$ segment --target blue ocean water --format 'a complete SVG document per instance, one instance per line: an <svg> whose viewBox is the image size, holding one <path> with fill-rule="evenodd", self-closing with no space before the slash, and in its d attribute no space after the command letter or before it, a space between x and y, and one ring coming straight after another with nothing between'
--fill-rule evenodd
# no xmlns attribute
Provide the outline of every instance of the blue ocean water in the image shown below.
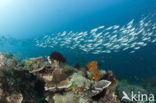
<svg viewBox="0 0 156 103"><path fill-rule="evenodd" d="M63 54L66 58L68 64L73 65L79 64L83 66L93 60L97 60L99 65L99 69L108 69L114 71L118 78L128 78L132 80L139 80L143 78L150 78L156 74L156 0L97 0L76 0L66 0L62 1L58 0L21 0L23 1L17 0L12 1L10 0L0 0L0 50L4 52L10 52L14 54L22 60L23 59L32 57L43 56L47 57L52 51L57 51Z"/></svg>

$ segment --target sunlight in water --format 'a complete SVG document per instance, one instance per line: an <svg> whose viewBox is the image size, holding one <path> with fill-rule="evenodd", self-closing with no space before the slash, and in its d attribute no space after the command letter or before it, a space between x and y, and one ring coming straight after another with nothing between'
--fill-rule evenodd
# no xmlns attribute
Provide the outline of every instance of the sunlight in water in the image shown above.
<svg viewBox="0 0 156 103"><path fill-rule="evenodd" d="M7 0L0 0L0 6L4 4Z"/></svg>
<svg viewBox="0 0 156 103"><path fill-rule="evenodd" d="M11 0L0 0L0 9L4 8L5 7L9 5L7 4L9 4L13 1Z"/></svg>
<svg viewBox="0 0 156 103"><path fill-rule="evenodd" d="M0 0L0 6L2 4L4 0Z"/></svg>

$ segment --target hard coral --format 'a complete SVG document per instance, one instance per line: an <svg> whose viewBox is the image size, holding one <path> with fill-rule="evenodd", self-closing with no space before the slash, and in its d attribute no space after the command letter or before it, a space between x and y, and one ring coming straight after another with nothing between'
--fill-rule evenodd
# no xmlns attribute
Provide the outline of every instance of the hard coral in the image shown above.
<svg viewBox="0 0 156 103"><path fill-rule="evenodd" d="M112 89L116 87L117 85L117 81L113 72L112 71L108 71L106 75L105 75L100 79L105 79L111 81L111 84L109 88Z"/></svg>
<svg viewBox="0 0 156 103"><path fill-rule="evenodd" d="M61 89L65 88L69 88L71 86L71 82L68 80L67 79L68 77L72 75L73 71L67 70L66 70L57 69L53 71L52 76L52 80L50 82L46 82L45 90L51 91L55 91L56 88Z"/></svg>
<svg viewBox="0 0 156 103"><path fill-rule="evenodd" d="M86 94L84 95L85 98L89 98L92 97L95 98L99 96L99 94L101 95L101 94L103 95L103 94L105 94L105 93L103 93L110 86L111 82L107 80L101 80L97 82L93 85L93 88L87 92L86 92ZM101 93L102 92L102 93Z"/></svg>
<svg viewBox="0 0 156 103"><path fill-rule="evenodd" d="M73 84L69 81L67 80L63 80L65 81L62 81L57 84L57 88L61 89L62 88L68 88Z"/></svg>
<svg viewBox="0 0 156 103"><path fill-rule="evenodd" d="M72 89L76 88L75 89L81 88L85 89L89 89L90 87L91 81L80 74L78 73L74 73L72 76L70 81L72 82L72 86L75 87Z"/></svg>
<svg viewBox="0 0 156 103"><path fill-rule="evenodd" d="M99 81L101 77L101 73L98 69L97 66L97 62L96 61L92 61L92 62L88 64L88 68L91 73L90 76L91 81L92 80Z"/></svg>
<svg viewBox="0 0 156 103"><path fill-rule="evenodd" d="M52 60L56 60L63 63L66 63L66 60L62 54L58 52L53 52L50 56L51 61Z"/></svg>
<svg viewBox="0 0 156 103"><path fill-rule="evenodd" d="M101 80L97 82L95 82L94 88L86 94L85 98L87 97L91 97L91 101L97 101L97 103L120 103L118 102L117 102L116 95L114 93L114 88L115 88L117 83L114 75L112 71L108 71L108 72L103 74L103 77L102 74L100 80L101 78ZM94 64L96 64L95 61Z"/></svg>

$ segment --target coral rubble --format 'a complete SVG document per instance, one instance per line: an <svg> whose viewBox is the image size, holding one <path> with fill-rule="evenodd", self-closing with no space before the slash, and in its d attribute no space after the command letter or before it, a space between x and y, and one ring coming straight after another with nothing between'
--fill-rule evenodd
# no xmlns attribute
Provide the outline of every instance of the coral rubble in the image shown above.
<svg viewBox="0 0 156 103"><path fill-rule="evenodd" d="M0 54L0 103L118 103L117 101L117 97L115 94L114 88L115 88L117 83L114 75L113 72L109 71L99 70L97 66L97 62L95 61L92 62L87 65L88 69L81 67L79 67L84 69L80 70L73 67L66 64L65 65L66 60L60 53L56 52L55 52L50 55L50 59L45 59L41 57L35 58L26 59L21 62L20 62L12 55L11 55L4 53ZM86 75L89 74L89 77Z"/></svg>

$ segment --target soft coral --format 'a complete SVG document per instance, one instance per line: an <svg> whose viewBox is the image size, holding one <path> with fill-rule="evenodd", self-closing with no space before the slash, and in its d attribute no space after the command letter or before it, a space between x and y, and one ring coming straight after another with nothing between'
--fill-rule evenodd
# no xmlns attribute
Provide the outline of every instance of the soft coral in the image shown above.
<svg viewBox="0 0 156 103"><path fill-rule="evenodd" d="M101 73L98 69L97 65L97 61L93 61L91 62L87 65L90 72L91 72L90 79L92 80L99 81L101 77Z"/></svg>

